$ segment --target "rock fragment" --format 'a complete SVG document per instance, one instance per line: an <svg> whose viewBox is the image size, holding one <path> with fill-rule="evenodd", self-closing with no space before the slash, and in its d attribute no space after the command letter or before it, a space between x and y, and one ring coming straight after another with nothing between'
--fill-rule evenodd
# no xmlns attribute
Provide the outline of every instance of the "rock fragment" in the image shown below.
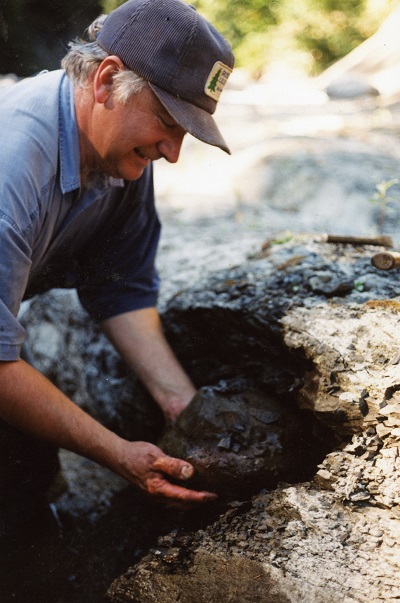
<svg viewBox="0 0 400 603"><path fill-rule="evenodd" d="M196 475L186 486L211 490L226 498L230 498L276 486L279 481L298 481L304 479L307 474L311 475L315 465L315 457L318 453L318 442L312 432L313 422L311 416L294 407L289 401L243 383L234 380L211 387L203 387L175 423L164 435L160 443L161 448L169 455L186 459L196 468Z"/></svg>

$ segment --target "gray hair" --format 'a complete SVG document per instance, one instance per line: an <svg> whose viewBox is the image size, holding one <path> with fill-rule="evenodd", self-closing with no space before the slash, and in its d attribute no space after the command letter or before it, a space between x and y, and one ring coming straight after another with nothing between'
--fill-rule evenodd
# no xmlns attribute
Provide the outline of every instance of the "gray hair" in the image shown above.
<svg viewBox="0 0 400 603"><path fill-rule="evenodd" d="M76 40L68 44L70 49L67 55L63 59L61 65L68 75L78 87L86 88L93 77L100 63L110 55L103 50L95 40L98 33L102 27L105 19L107 15L100 15L87 29L88 42L81 39ZM132 95L139 93L147 84L145 80L131 70L126 67L114 75L113 79L115 99L125 105Z"/></svg>

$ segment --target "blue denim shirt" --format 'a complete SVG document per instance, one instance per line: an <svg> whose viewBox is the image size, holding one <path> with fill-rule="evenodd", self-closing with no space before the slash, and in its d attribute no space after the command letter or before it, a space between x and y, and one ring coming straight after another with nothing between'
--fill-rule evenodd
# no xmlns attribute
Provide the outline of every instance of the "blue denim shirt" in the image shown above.
<svg viewBox="0 0 400 603"><path fill-rule="evenodd" d="M24 331L17 318L21 300L54 287L76 287L83 306L97 319L101 320L124 312L156 305L159 280L153 263L161 230L155 209L152 170L148 168L139 180L130 183L106 177L98 188L84 189L80 187L80 165L79 138L75 112L73 86L63 71L59 70L26 79L0 93L0 129L2 143L0 147L0 360L17 360L24 337Z"/></svg>

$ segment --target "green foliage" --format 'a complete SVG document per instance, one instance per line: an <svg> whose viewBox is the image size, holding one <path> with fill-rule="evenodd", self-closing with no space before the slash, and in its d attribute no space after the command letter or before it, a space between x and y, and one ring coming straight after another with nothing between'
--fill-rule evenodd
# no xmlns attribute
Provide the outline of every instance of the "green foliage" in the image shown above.
<svg viewBox="0 0 400 603"><path fill-rule="evenodd" d="M347 54L376 31L379 25L395 5L394 1L364 0L298 0L294 3L283 0L281 4L281 12L282 20L289 24L288 34L297 44L298 50L308 54L308 68L311 73L317 73Z"/></svg>
<svg viewBox="0 0 400 603"><path fill-rule="evenodd" d="M237 58L237 65L249 69L256 76L261 74L268 62L284 55L294 57L312 73L318 73L335 61L348 53L360 43L375 32L381 22L395 5L398 0L295 0L230 0L193 0L193 4L225 35L232 45Z"/></svg>
<svg viewBox="0 0 400 603"><path fill-rule="evenodd" d="M275 238L271 241L271 245L281 245L291 241L293 239L293 235L291 231L285 231L285 232L281 234Z"/></svg>
<svg viewBox="0 0 400 603"><path fill-rule="evenodd" d="M295 0L229 0L193 0L193 4L223 33L233 46L237 59L237 65L249 69L255 76L261 75L268 62L286 55L300 62L310 73L318 73L338 59L344 56L375 32L381 22L395 5L398 0ZM110 4L114 0L105 0Z"/></svg>
<svg viewBox="0 0 400 603"><path fill-rule="evenodd" d="M277 25L277 17L274 7L276 2L261 0L231 0L227 2L219 0L194 0L193 5L203 14L209 18L212 22L227 38L235 48L242 43L245 38L262 33L266 33L270 26Z"/></svg>
<svg viewBox="0 0 400 603"><path fill-rule="evenodd" d="M126 0L102 0L101 4L102 6L102 12L104 13L108 13L123 4Z"/></svg>
<svg viewBox="0 0 400 603"><path fill-rule="evenodd" d="M366 277L364 276L365 277L361 277L353 282L353 288L358 291L361 292L363 292L365 287L365 283Z"/></svg>
<svg viewBox="0 0 400 603"><path fill-rule="evenodd" d="M389 204L395 201L397 202L400 200L389 195L388 196L388 192L391 188L399 183L399 180L393 179L388 181L384 180L376 185L376 192L370 200L372 202L379 205L380 209L378 219L378 229L381 236L383 235L383 226L387 208L388 204Z"/></svg>

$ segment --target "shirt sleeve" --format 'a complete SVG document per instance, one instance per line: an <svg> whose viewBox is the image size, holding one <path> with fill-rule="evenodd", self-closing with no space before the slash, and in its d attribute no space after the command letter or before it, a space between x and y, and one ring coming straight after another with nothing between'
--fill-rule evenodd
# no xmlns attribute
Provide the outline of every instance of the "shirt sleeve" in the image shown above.
<svg viewBox="0 0 400 603"><path fill-rule="evenodd" d="M17 360L25 332L17 319L19 310L27 285L33 259L33 250L45 219L46 211L46 199L54 187L58 155L58 137L55 133L58 127L58 83L61 72L58 72L48 80L37 78L26 78L22 81L1 92L0 129L2 136L2 142L0 146L0 345L0 360ZM49 81L54 83L49 87Z"/></svg>
<svg viewBox="0 0 400 603"><path fill-rule="evenodd" d="M24 339L25 331L18 321L17 316L22 298L25 290L31 264L30 255L30 249L25 239L19 232L17 227L13 224L11 218L0 213L0 255L1 259L0 266L0 361L13 361L18 359L21 345Z"/></svg>
<svg viewBox="0 0 400 603"><path fill-rule="evenodd" d="M154 193L152 169L150 167L138 181L126 183L126 187L115 192L115 211L112 224L98 234L85 254L84 264L81 268L80 284L78 288L79 297L83 306L95 319L101 321L116 315L130 311L155 306L158 298L159 280L155 265L155 258L161 229L154 202Z"/></svg>

